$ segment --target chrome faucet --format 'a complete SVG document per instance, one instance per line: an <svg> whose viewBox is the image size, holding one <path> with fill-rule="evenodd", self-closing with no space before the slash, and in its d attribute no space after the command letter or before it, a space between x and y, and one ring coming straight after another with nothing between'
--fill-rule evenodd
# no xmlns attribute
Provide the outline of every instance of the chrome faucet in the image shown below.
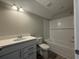
<svg viewBox="0 0 79 59"><path fill-rule="evenodd" d="M16 34L18 34L17 37L18 38L22 38L22 34L17 32Z"/></svg>
<svg viewBox="0 0 79 59"><path fill-rule="evenodd" d="M22 34L21 34L16 37L21 38L22 38Z"/></svg>

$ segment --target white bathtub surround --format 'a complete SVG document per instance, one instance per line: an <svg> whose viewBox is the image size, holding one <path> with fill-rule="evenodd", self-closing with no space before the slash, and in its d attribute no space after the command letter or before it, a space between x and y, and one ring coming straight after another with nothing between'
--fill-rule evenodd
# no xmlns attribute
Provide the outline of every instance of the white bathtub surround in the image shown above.
<svg viewBox="0 0 79 59"><path fill-rule="evenodd" d="M45 40L49 45L50 46L50 50L64 57L65 58L70 59L74 59L74 28L73 19L73 15L69 15L71 16L60 17L62 18L53 19L49 21L49 35L50 39Z"/></svg>

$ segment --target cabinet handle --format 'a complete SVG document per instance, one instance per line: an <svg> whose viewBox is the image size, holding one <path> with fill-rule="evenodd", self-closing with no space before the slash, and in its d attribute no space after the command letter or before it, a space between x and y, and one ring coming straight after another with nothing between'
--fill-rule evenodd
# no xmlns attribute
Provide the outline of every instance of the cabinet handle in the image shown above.
<svg viewBox="0 0 79 59"><path fill-rule="evenodd" d="M19 55L21 58L21 54L22 54L20 49L20 54Z"/></svg>
<svg viewBox="0 0 79 59"><path fill-rule="evenodd" d="M27 50L29 50L33 49L33 47L32 47Z"/></svg>
<svg viewBox="0 0 79 59"><path fill-rule="evenodd" d="M33 54L35 52L32 52L28 54L29 56Z"/></svg>
<svg viewBox="0 0 79 59"><path fill-rule="evenodd" d="M0 52L2 49L4 48L0 48Z"/></svg>

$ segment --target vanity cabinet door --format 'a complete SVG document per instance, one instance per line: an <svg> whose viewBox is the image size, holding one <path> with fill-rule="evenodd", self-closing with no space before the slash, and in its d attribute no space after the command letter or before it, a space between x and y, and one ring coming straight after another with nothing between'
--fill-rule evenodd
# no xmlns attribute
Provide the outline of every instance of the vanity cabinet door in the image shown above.
<svg viewBox="0 0 79 59"><path fill-rule="evenodd" d="M32 53L28 53L24 54L24 58L22 59L36 59L36 52L30 52Z"/></svg>
<svg viewBox="0 0 79 59"><path fill-rule="evenodd" d="M15 52L8 53L2 56L0 56L0 59L20 59L20 52L18 51L13 51Z"/></svg>
<svg viewBox="0 0 79 59"><path fill-rule="evenodd" d="M33 45L29 45L29 47L26 47L22 49L22 51L23 59L36 59L36 45L34 43Z"/></svg>
<svg viewBox="0 0 79 59"><path fill-rule="evenodd" d="M36 53L35 52L28 55L28 59L36 59Z"/></svg>

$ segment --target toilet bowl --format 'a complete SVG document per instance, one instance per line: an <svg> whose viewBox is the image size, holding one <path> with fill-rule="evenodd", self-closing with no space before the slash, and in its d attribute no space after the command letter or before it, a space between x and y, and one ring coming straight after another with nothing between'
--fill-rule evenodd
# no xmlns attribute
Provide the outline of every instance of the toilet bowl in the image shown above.
<svg viewBox="0 0 79 59"><path fill-rule="evenodd" d="M44 59L48 59L48 52L49 46L47 44L41 43L43 44L39 44L39 45L41 49L40 48L40 53L43 57Z"/></svg>
<svg viewBox="0 0 79 59"><path fill-rule="evenodd" d="M38 37L40 38L37 38L39 48L39 52L41 56L43 56L44 59L48 59L48 51L50 47L48 47L50 46L42 42L42 37Z"/></svg>

